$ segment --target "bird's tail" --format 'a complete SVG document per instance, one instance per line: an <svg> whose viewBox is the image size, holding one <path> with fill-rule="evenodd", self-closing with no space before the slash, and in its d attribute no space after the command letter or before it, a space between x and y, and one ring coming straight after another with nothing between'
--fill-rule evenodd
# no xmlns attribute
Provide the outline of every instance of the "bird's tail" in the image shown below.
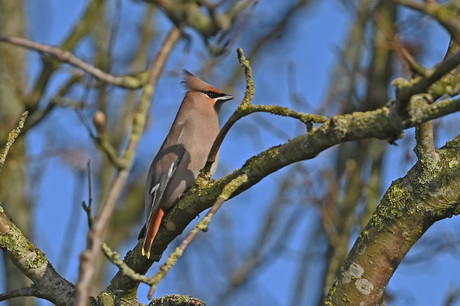
<svg viewBox="0 0 460 306"><path fill-rule="evenodd" d="M158 231L165 212L160 206L155 212L151 219L148 222L144 231L145 235L142 250L142 255L147 257L149 260L150 256L150 250L153 243L155 237Z"/></svg>

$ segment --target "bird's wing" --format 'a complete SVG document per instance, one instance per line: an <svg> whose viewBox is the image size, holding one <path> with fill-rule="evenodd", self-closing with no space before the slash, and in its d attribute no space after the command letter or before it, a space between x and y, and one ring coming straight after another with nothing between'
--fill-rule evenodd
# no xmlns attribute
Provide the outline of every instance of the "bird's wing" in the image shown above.
<svg viewBox="0 0 460 306"><path fill-rule="evenodd" d="M139 235L139 239L144 238L143 247L142 252L149 257L150 253L150 249L159 227L164 213L164 211L161 205L166 190L177 170L184 156L186 151L183 144L179 144L184 133L183 124L177 124L175 129L173 128L161 148L159 152L153 161L148 174L147 188L145 194L145 201L147 220L145 226L141 231Z"/></svg>
<svg viewBox="0 0 460 306"><path fill-rule="evenodd" d="M177 155L177 159L173 160L167 170L157 174L154 178L159 177L156 179L152 179L149 192L150 198L150 207L147 220L151 220L150 219L158 208L161 201L163 197L165 190L176 171L185 151L182 149L181 155ZM147 222L148 227L148 221Z"/></svg>
<svg viewBox="0 0 460 306"><path fill-rule="evenodd" d="M144 239L143 243L142 254L150 258L150 250L160 225L165 212L163 208L160 205L167 187L172 177L173 177L184 154L184 150L180 150L179 154L169 165L165 171L157 172L151 177L152 181L149 185L150 189L149 190L148 196L146 196L146 204L148 217L145 226L141 231L139 235L139 239L143 237Z"/></svg>

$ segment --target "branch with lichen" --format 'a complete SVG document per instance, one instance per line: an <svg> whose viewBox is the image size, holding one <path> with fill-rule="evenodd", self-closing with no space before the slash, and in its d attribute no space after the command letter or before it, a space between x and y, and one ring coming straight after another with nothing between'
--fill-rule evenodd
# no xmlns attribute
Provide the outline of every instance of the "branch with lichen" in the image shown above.
<svg viewBox="0 0 460 306"><path fill-rule="evenodd" d="M230 198L234 197L253 186L272 173L296 162L313 158L323 151L340 143L361 139L374 138L385 139L394 137L400 134L402 130L413 127L427 121L435 119L460 110L460 99L446 99L433 104L428 103L423 97L415 96L409 105L409 118L399 115L395 105L385 106L375 110L366 112L358 112L333 117L318 128L278 146L270 148L251 158L240 168L218 181L211 181L204 183L200 180L194 185L168 213L162 223L152 247L153 252L150 261L139 255L142 243L138 243L136 247L125 256L124 261L138 273L145 273L154 261L158 261L168 244L183 231L186 226L200 213L214 204L226 186L236 178L246 174L247 179L232 192ZM137 282L133 281L120 272L113 278L108 291L124 296L138 286Z"/></svg>
<svg viewBox="0 0 460 306"><path fill-rule="evenodd" d="M101 247L104 254L111 262L117 266L124 275L128 276L132 279L136 281L144 283L148 285L152 285L155 283L153 279L142 274L137 273L132 269L121 259L120 254L119 254L111 249L106 243L103 243Z"/></svg>
<svg viewBox="0 0 460 306"><path fill-rule="evenodd" d="M20 135L21 131L24 126L25 121L29 112L25 111L20 118L19 122L17 127L10 132L7 138L5 145L0 154L0 172L1 174L9 150L15 141L18 136Z"/></svg>
<svg viewBox="0 0 460 306"><path fill-rule="evenodd" d="M434 83L439 80L445 75L460 64L460 50L453 55L442 62L435 67L427 70L423 76L418 76L413 79L409 81L399 78L393 81L393 84L396 88L396 97L399 111L405 111L406 107L407 107L412 96L418 94L427 92Z"/></svg>
<svg viewBox="0 0 460 306"><path fill-rule="evenodd" d="M404 257L413 245L434 222L460 214L460 206L458 200L458 190L460 190L460 136L448 143L434 154L425 154L404 177L394 181L384 196L368 224L361 233L343 264L329 292L325 305L337 305L342 303L345 296L349 305L376 305L381 300L385 288L393 274ZM418 130L418 134L429 133L424 137L430 139L432 133L429 126L429 122L424 122ZM426 147L420 139L417 146ZM427 144L431 150L432 146L431 139Z"/></svg>
<svg viewBox="0 0 460 306"><path fill-rule="evenodd" d="M433 1L421 3L410 0L392 0L396 3L418 11L434 18L447 30L451 33L451 42L446 56L443 61L431 69L427 69L420 65L403 48L401 53L413 70L417 72L419 76L413 78L409 81L399 78L393 81L396 88L397 103L399 104L399 111L403 113L411 97L417 94L428 93L432 95L434 100L445 94L453 96L460 92L460 88L458 84L458 74L448 73L460 65L460 53L458 45L460 44L460 20L458 17L460 8L455 1L444 5L440 5Z"/></svg>
<svg viewBox="0 0 460 306"><path fill-rule="evenodd" d="M253 76L252 68L249 61L244 55L243 49L238 47L237 52L237 56L241 66L243 68L246 81L246 84L245 95L242 101L240 106L246 106L251 104L255 93L254 77Z"/></svg>

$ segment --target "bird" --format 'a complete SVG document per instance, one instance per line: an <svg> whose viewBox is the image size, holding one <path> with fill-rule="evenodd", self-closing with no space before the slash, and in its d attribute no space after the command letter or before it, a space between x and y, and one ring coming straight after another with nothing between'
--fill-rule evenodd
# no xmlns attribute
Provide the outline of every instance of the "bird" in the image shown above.
<svg viewBox="0 0 460 306"><path fill-rule="evenodd" d="M186 92L170 130L158 152L152 162L148 172L145 190L145 204L146 222L139 235L139 239L143 238L142 255L150 259L150 253L153 242L166 212L177 203L180 197L194 182L200 171L204 167L211 148L220 130L218 116L223 103L233 99L232 95L224 93L185 70L182 84L185 86ZM219 157L218 153L210 170L212 176L215 172Z"/></svg>

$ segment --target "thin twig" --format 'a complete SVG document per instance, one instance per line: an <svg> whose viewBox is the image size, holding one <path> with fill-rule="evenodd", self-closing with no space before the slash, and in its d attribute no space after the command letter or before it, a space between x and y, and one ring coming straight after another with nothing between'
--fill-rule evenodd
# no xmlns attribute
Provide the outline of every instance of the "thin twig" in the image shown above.
<svg viewBox="0 0 460 306"><path fill-rule="evenodd" d="M405 110L409 103L411 97L417 94L425 92L429 89L428 88L450 71L456 67L460 64L460 50L453 55L440 63L435 67L426 71L425 76L421 76L409 81L399 78L393 81L393 85L396 87L396 95L398 103L398 107L399 111Z"/></svg>
<svg viewBox="0 0 460 306"><path fill-rule="evenodd" d="M460 43L460 20L458 19L458 15L456 15L455 8L453 5L445 4L447 5L440 5L434 1L426 2L417 2L410 0L392 0L396 3L417 11L429 16L435 19L450 33L453 39ZM453 4L455 1L450 2Z"/></svg>
<svg viewBox="0 0 460 306"><path fill-rule="evenodd" d="M125 75L119 76L110 74L82 60L69 51L65 51L60 48L36 42L20 37L10 37L0 36L0 42L5 42L17 46L26 48L32 50L45 53L53 57L62 62L67 63L75 67L79 68L93 76L99 80L122 88L135 89L141 88L146 83L148 74L147 70L136 75Z"/></svg>
<svg viewBox="0 0 460 306"><path fill-rule="evenodd" d="M87 164L88 176L88 193L89 191L88 200L88 206L83 200L82 205L82 206L87 215L88 223L89 228L91 229L94 222L94 220L92 216L92 198L93 200L92 193L92 184L91 165L91 160L88 160Z"/></svg>
<svg viewBox="0 0 460 306"><path fill-rule="evenodd" d="M142 282L148 285L152 285L154 282L153 278L150 278L144 275L140 274L136 272L127 265L121 258L120 254L114 251L105 243L103 243L102 246L102 250L105 256L114 264L119 267L120 271L122 271L123 274L128 276L133 280L140 282Z"/></svg>
<svg viewBox="0 0 460 306"><path fill-rule="evenodd" d="M33 284L29 287L27 287L16 289L0 294L0 301L3 301L14 298L21 297L31 296L40 298L44 298L46 297L42 294L40 292L34 284Z"/></svg>
<svg viewBox="0 0 460 306"><path fill-rule="evenodd" d="M393 50L394 50L403 61L404 63L408 65L411 70L419 75L427 77L426 73L427 69L424 66L417 62L415 58L409 53L407 49L404 48L400 40L395 33L394 29L388 25L384 18L379 14L376 15L376 20L380 27L385 33Z"/></svg>
<svg viewBox="0 0 460 306"><path fill-rule="evenodd" d="M68 219L66 225L64 237L61 247L60 255L56 265L59 271L64 274L69 266L69 262L73 253L76 239L75 238L78 232L77 228L81 218L81 209L79 203L82 194L85 187L85 174L83 169L77 169L75 175L75 181L73 189L73 194L71 202L72 203L71 208L69 212Z"/></svg>
<svg viewBox="0 0 460 306"><path fill-rule="evenodd" d="M83 306L87 304L89 293L89 287L95 272L95 266L100 253L104 235L109 219L113 212L115 205L124 186L132 165L136 149L140 138L143 132L151 104L152 96L159 78L167 59L173 48L180 38L182 32L180 28L174 27L167 36L150 69L148 82L145 86L139 103L135 111L133 121L133 126L126 150L123 155L123 159L127 161L127 167L120 170L114 179L108 193L100 212L94 221L93 225L88 234L88 244L87 249L80 255L80 274L76 289L77 294L76 305Z"/></svg>
<svg viewBox="0 0 460 306"><path fill-rule="evenodd" d="M329 119L324 116L297 112L285 107L273 105L253 105L252 101L255 91L253 76L249 61L244 56L242 49L238 48L238 58L241 65L244 69L246 80L246 85L245 96L239 106L224 125L215 140L211 149L205 166L203 170L203 173L206 177L210 172L212 165L215 161L218 152L225 137L233 125L242 118L250 114L257 112L265 112L277 115L294 118L302 121L307 126L307 130L311 130L313 123L324 123Z"/></svg>
<svg viewBox="0 0 460 306"><path fill-rule="evenodd" d="M254 80L252 69L249 61L244 55L242 48L238 48L237 50L238 58L239 61L244 70L244 74L246 79L246 84L245 95L241 104L241 105L246 106L251 104L255 93L255 89Z"/></svg>
<svg viewBox="0 0 460 306"><path fill-rule="evenodd" d="M211 148L206 164L203 171L206 176L210 173L212 165L215 161L217 155L219 151L221 145L227 133L237 120L241 118L237 114L241 106L246 105L250 105L254 95L255 90L252 71L249 61L245 57L242 49L238 47L237 52L239 61L241 65L244 69L246 80L246 85L245 96L242 102L236 111L232 115L222 128L219 133Z"/></svg>
<svg viewBox="0 0 460 306"><path fill-rule="evenodd" d="M9 133L6 143L0 154L0 172L1 174L9 150L19 135L23 127L29 111L25 111L21 116L17 127Z"/></svg>
<svg viewBox="0 0 460 306"><path fill-rule="evenodd" d="M36 109L29 117L24 127L23 132L27 131L39 123L53 110L55 106L61 106L60 102L63 98L70 90L73 86L81 80L84 75L84 73L78 70L75 70L71 77L68 80L59 90L57 93L48 103L43 109Z"/></svg>

